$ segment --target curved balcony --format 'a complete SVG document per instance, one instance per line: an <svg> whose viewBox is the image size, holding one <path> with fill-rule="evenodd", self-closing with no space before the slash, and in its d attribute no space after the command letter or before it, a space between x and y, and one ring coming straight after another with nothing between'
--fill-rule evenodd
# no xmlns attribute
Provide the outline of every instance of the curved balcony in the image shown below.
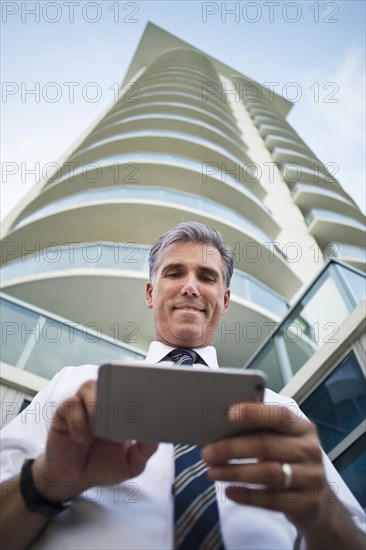
<svg viewBox="0 0 366 550"><path fill-rule="evenodd" d="M323 209L330 209L341 214L353 217L360 221L364 221L364 216L355 204L350 198L346 198L342 195L334 191L328 189L324 189L318 186L304 183L297 183L291 190L294 202L298 206L303 210L308 210L313 207Z"/></svg>
<svg viewBox="0 0 366 550"><path fill-rule="evenodd" d="M194 140L206 146L215 147L224 154L231 155L242 163L247 162L248 157L244 152L245 149L244 144L236 139L235 141L213 127L199 121L182 117L172 116L168 116L150 115L149 117L143 116L123 120L93 133L80 147L73 152L72 158L78 157L91 148L110 143L116 140L142 135L148 137L154 135L161 137L167 134L174 138L178 137L180 138Z"/></svg>
<svg viewBox="0 0 366 550"><path fill-rule="evenodd" d="M156 69L152 70L147 69L140 78L139 81L148 82L166 82L173 84L178 81L187 82L200 86L211 76L202 72L203 71L192 70L192 68L184 67L170 67L166 68Z"/></svg>
<svg viewBox="0 0 366 550"><path fill-rule="evenodd" d="M356 246L364 247L366 242L366 229L364 224L352 218L332 211L320 209L311 209L305 218L305 220L309 227L309 231L315 238L321 247L325 246L332 241L349 242Z"/></svg>
<svg viewBox="0 0 366 550"><path fill-rule="evenodd" d="M148 86L155 86L163 89L166 87L174 87L172 88L187 86L199 92L205 103L207 100L206 94L211 99L222 100L221 93L222 89L220 81L213 81L206 76L190 73L186 71L176 72L171 71L171 72L164 71L158 72L156 70L153 74L149 75L144 74L139 80L139 85L141 82L141 88ZM207 84L216 84L215 88L207 87ZM228 112L230 108L227 103Z"/></svg>
<svg viewBox="0 0 366 550"><path fill-rule="evenodd" d="M82 205L97 203L110 202L114 200L124 200L137 202L153 200L161 202L167 202L188 207L193 209L212 214L241 227L245 227L259 242L266 242L270 241L270 237L257 226L233 210L225 207L208 199L203 198L199 196L170 190L162 188L125 187L123 188L117 187L89 190L79 193L75 193L64 198L50 203L29 215L23 218L12 228L15 230L34 221L50 215L55 212Z"/></svg>
<svg viewBox="0 0 366 550"><path fill-rule="evenodd" d="M125 126L129 131L131 123L136 124L144 123L144 127L147 122L148 128L153 124L158 128L157 124L163 124L168 128L173 127L174 130L180 123L187 124L191 124L204 131L210 131L221 139L226 140L234 146L238 147L238 135L232 132L229 132L227 128L220 127L212 120L202 120L196 116L192 116L192 111L190 114L184 113L178 114L174 112L171 113L161 112L156 111L151 113L137 114L125 117L122 119L99 127L95 129L88 139L84 140L83 145L90 143L94 140L96 136L102 139L110 135L119 128L123 129ZM243 141L239 138L240 152L247 148Z"/></svg>
<svg viewBox="0 0 366 550"><path fill-rule="evenodd" d="M141 100L148 95L163 94L175 94L177 93L194 97L198 101L203 105L205 109L210 106L214 106L219 112L223 111L236 125L236 122L228 103L222 101L221 94L217 97L216 93L205 97L206 89L202 87L205 82L201 82L197 87L197 84L192 85L186 80L184 82L168 82L163 78L155 80L154 82L143 80L139 81L139 90L135 97ZM221 86L216 82L218 91L221 91Z"/></svg>
<svg viewBox="0 0 366 550"><path fill-rule="evenodd" d="M262 123L258 128L258 132L264 140L267 136L272 135L275 137L284 138L288 138L288 139L302 142L301 138L298 135L292 128L288 125L286 129L273 123L269 124L270 123Z"/></svg>
<svg viewBox="0 0 366 550"><path fill-rule="evenodd" d="M250 114L251 118L253 119L258 116L267 116L273 119L274 120L279 120L280 122L284 121L284 120L283 116L282 116L272 108L266 105L261 104L263 105L258 106L258 104L253 104L247 103L246 106L247 109Z"/></svg>
<svg viewBox="0 0 366 550"><path fill-rule="evenodd" d="M146 282L148 278L148 260L149 248L135 243L84 243L78 246L59 247L28 257L26 261L18 260L2 268L0 272L3 290L8 294L22 300L32 299L32 303L44 309L49 308L56 314L82 324L90 325L90 319L97 320L98 329L108 336L116 338L117 328L120 339L146 350L149 341L154 338L151 313L144 304ZM244 361L268 335L269 330L287 313L288 307L283 298L245 273L234 270L231 287L232 294L230 310L217 331L218 352L225 360L226 365L241 366ZM248 342L243 345L245 336ZM61 294L65 299L59 300ZM128 334L134 337L127 339Z"/></svg>
<svg viewBox="0 0 366 550"><path fill-rule="evenodd" d="M285 131L291 131L291 127L289 125L285 120L278 116L267 115L256 115L253 117L253 121L256 127L259 129L264 125L272 126Z"/></svg>
<svg viewBox="0 0 366 550"><path fill-rule="evenodd" d="M230 122L230 124L222 118L199 107L186 104L182 102L173 102L154 101L141 104L122 105L117 109L112 109L99 124L94 131L107 127L111 124L117 123L132 116L144 116L162 113L167 115L189 117L199 121L205 122L220 130L229 137L242 141L241 133L237 127Z"/></svg>
<svg viewBox="0 0 366 550"><path fill-rule="evenodd" d="M178 102L183 103L189 106L195 106L201 108L206 112L217 116L229 123L233 124L234 120L232 114L228 111L220 104L212 102L203 102L199 95L185 92L182 92L178 91L145 92L139 94L138 99L141 103L148 103L152 101L157 101L171 103L178 101Z"/></svg>
<svg viewBox="0 0 366 550"><path fill-rule="evenodd" d="M200 221L216 228L222 233L224 239L235 251L238 269L244 270L260 281L288 299L297 291L301 284L271 240L261 229L239 214L214 202L187 194L160 189L119 189L112 188L75 194L50 204L22 220L7 236L3 242L3 263L21 256L25 251L21 248L26 241L28 251L47 248L52 242L60 246L68 243L110 241L118 241L123 234L125 240L152 243L156 237L181 221L187 220Z"/></svg>
<svg viewBox="0 0 366 550"><path fill-rule="evenodd" d="M265 145L271 152L276 149L285 149L289 148L292 152L293 151L309 156L313 156L312 151L295 135L291 137L286 137L273 133L268 133L265 139Z"/></svg>
<svg viewBox="0 0 366 550"><path fill-rule="evenodd" d="M343 189L335 178L328 173L324 174L317 168L310 168L306 166L302 166L296 163L288 163L288 162L281 165L281 170L282 176L290 188L297 183L304 183L312 185L317 185L322 188L334 191L343 196L348 200L349 196Z"/></svg>
<svg viewBox="0 0 366 550"><path fill-rule="evenodd" d="M250 167L252 163L251 159L243 151L239 157L232 154L229 150L196 135L177 131L151 130L141 130L139 131L129 132L100 141L83 149L77 150L73 155L69 157L69 161L84 164L95 162L97 158L102 158L106 156L116 155L123 151L124 154L138 151L149 152L147 151L171 154L180 154L207 163L211 162L218 163L225 162L232 166L239 165L249 172L249 177L256 185L260 185L259 181Z"/></svg>
<svg viewBox="0 0 366 550"><path fill-rule="evenodd" d="M12 285L19 279L32 278L37 275L59 271L83 269L83 270L112 269L143 272L147 280L149 267L148 262L151 247L135 243L98 243L94 242L60 247L50 247L43 251L9 263L0 268L0 277L2 288ZM276 316L281 317L287 313L288 307L286 300L276 293L247 274L234 268L230 289L232 293L240 298L254 303L273 312Z"/></svg>
<svg viewBox="0 0 366 550"><path fill-rule="evenodd" d="M313 154L309 154L298 152L296 148L288 147L275 147L271 152L274 162L281 166L288 163L293 164L297 164L301 167L316 168L318 172L323 174L327 176L329 174L327 170Z"/></svg>
<svg viewBox="0 0 366 550"><path fill-rule="evenodd" d="M268 207L249 190L240 183L238 175L236 179L230 174L222 170L220 166L206 165L184 157L147 154L137 154L109 158L99 161L88 171L84 173L84 167L74 168L70 174L67 170L67 175L55 180L52 186L46 187L42 194L38 195L22 212L15 222L53 201L66 197L76 189L80 191L115 186L137 183L142 186L157 187L164 187L190 193L198 194L235 210L257 224L273 238L279 233L279 227L271 216ZM223 194L223 185L225 190Z"/></svg>

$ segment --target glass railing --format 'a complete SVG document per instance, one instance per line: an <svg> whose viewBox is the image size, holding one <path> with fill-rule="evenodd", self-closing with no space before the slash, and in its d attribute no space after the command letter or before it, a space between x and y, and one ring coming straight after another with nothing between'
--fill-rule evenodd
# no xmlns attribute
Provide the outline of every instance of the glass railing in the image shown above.
<svg viewBox="0 0 366 550"><path fill-rule="evenodd" d="M0 360L8 365L19 368L45 378L50 379L65 366L74 366L91 363L98 364L108 361L121 361L140 360L145 357L145 353L125 343L115 340L103 334L97 323L93 322L85 326L56 316L2 294L0 298L0 306L2 329L2 343L0 355Z"/></svg>
<svg viewBox="0 0 366 550"><path fill-rule="evenodd" d="M148 259L150 247L135 243L99 243L95 242L61 247L48 248L5 265L0 270L0 280L2 284L19 278L57 271L81 269L112 269L143 272L148 279ZM233 275L231 283L231 292L241 298L243 298L260 306L281 318L288 312L288 305L284 298L247 274L235 269Z"/></svg>
<svg viewBox="0 0 366 550"><path fill-rule="evenodd" d="M261 348L246 364L245 368L262 370L267 374L269 388L279 392L316 351L327 342L336 342L339 327L357 305L366 299L366 284L365 275L357 270L334 261L330 261L301 299L292 309Z"/></svg>
<svg viewBox="0 0 366 550"><path fill-rule="evenodd" d="M225 223L229 222L236 225L245 232L247 231L256 238L260 242L271 242L271 238L261 229L249 220L235 211L209 199L202 198L201 196L170 190L164 188L142 187L115 187L101 188L76 193L50 203L27 216L15 225L14 229L19 228L31 222L42 218L47 215L80 205L86 205L94 203L123 200L131 202L146 201L156 201L190 208L204 214L210 214L219 217Z"/></svg>

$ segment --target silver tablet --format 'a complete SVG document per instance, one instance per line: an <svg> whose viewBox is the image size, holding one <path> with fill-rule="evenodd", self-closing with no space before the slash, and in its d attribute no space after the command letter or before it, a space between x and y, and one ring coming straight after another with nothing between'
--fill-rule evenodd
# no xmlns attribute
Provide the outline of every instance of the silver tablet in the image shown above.
<svg viewBox="0 0 366 550"><path fill-rule="evenodd" d="M119 364L105 364L100 367L97 385L97 408L96 431L97 436L114 440L131 440L198 444L202 445L223 438L243 433L243 427L231 424L228 419L228 410L231 405L246 401L259 402L263 400L265 381L265 375L259 371L245 371L232 368L212 369L202 366L188 367L150 364L145 362ZM247 418L247 430L255 428L253 421Z"/></svg>

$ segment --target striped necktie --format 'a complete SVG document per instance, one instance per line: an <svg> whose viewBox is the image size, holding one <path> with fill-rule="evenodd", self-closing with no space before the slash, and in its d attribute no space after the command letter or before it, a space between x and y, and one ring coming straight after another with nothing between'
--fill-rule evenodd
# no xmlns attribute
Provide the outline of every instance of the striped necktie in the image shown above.
<svg viewBox="0 0 366 550"><path fill-rule="evenodd" d="M200 457L201 446L182 444L176 444L174 448L175 466L175 477L173 488L175 503L174 507L175 525L175 550L223 550L224 546L222 541L216 497L215 483L208 479L206 472L208 468ZM200 359L199 355L192 350L180 349L175 349L168 354L174 365L191 366Z"/></svg>

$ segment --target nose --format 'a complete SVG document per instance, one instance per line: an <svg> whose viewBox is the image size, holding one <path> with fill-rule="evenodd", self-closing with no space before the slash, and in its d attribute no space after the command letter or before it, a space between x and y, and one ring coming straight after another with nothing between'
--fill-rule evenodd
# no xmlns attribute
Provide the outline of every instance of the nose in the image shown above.
<svg viewBox="0 0 366 550"><path fill-rule="evenodd" d="M200 293L199 291L198 282L195 276L193 275L189 275L184 279L183 284L181 290L181 295L191 297L199 297Z"/></svg>

